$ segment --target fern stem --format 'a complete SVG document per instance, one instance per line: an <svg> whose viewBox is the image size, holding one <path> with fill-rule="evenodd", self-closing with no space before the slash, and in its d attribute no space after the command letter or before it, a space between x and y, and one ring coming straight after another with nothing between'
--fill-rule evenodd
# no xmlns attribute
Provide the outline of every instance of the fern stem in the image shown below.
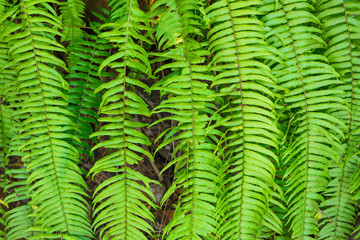
<svg viewBox="0 0 360 240"><path fill-rule="evenodd" d="M128 13L127 25L125 39L124 61L124 65L123 86L124 90L123 97L123 112L122 114L124 127L123 125L123 139L124 145L123 143L124 159L124 178L125 184L124 182L125 192L125 240L127 240L128 222L128 214L127 216L128 209L128 205L127 207L128 202L128 198L127 193L128 195L127 182L128 181L127 174L127 164L126 141L125 127L126 113L125 111L126 107L125 101L126 83L127 59L127 53L129 34L129 29L131 12L131 8L134 0L130 0L130 3Z"/></svg>

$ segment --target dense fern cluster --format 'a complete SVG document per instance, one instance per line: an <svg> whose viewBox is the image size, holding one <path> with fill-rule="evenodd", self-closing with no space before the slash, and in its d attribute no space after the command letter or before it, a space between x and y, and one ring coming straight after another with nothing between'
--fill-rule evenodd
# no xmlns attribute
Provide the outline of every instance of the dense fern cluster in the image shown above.
<svg viewBox="0 0 360 240"><path fill-rule="evenodd" d="M0 0L0 239L8 240L29 239L123 239L132 240L161 238L170 240L191 239L251 240L256 239L347 239L358 231L357 217L360 195L360 18L360 2L356 0L160 0L153 1L109 0L107 9L92 13L99 21L91 21L85 14L86 0ZM174 177L161 201L157 201L152 185L166 185L159 174L159 181L143 174L138 167L143 161L150 161L158 174L156 153L172 145L170 160L161 172L172 170ZM174 214L167 226L156 226L155 214L161 208L173 208ZM167 120L172 126L160 132L154 142L147 134L150 127L166 125ZM168 207L167 202L174 194L178 195L177 204ZM153 106L154 93L160 93L159 105ZM156 116L157 120L143 122Z"/></svg>

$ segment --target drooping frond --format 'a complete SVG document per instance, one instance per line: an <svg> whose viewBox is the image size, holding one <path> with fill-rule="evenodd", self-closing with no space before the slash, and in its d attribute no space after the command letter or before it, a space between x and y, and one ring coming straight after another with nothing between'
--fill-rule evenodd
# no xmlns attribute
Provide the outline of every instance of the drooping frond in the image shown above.
<svg viewBox="0 0 360 240"><path fill-rule="evenodd" d="M10 108L5 105L6 100L8 95L7 87L9 82L10 82L17 78L11 73L14 73L13 69L8 70L5 66L10 64L10 60L8 56L8 48L6 44L0 41L0 63L3 67L0 70L0 187L4 188L5 182L5 176L7 165L7 161L6 156L8 151L10 140L12 136L11 121L11 114L12 112Z"/></svg>
<svg viewBox="0 0 360 240"><path fill-rule="evenodd" d="M324 37L327 42L327 49L324 54L328 59L331 66L339 73L340 77L345 83L338 87L346 93L341 97L349 104L350 111L342 110L333 113L339 118L346 123L346 138L344 142L345 151L340 162L332 164L330 172L331 180L326 194L327 198L323 206L324 212L328 217L325 217L321 224L322 226L319 239L347 239L352 232L354 227L356 215L356 203L350 193L351 185L351 179L360 162L358 146L360 142L359 138L360 116L360 69L358 66L360 62L360 47L357 43L359 38L360 30L360 19L358 15L360 11L359 1L327 0L318 1L318 17L322 22L323 31L325 32Z"/></svg>
<svg viewBox="0 0 360 240"><path fill-rule="evenodd" d="M285 234L282 217L283 217L287 210L284 204L285 201L284 194L280 186L275 183L276 187L275 187L269 200L269 205L263 218L263 222L262 222L260 230L260 234L258 235L258 239L269 239L274 238L279 235L281 236Z"/></svg>
<svg viewBox="0 0 360 240"><path fill-rule="evenodd" d="M2 96L1 104L5 102L10 105L13 110L21 108L21 102L25 99L23 96L19 96L17 87L17 74L14 63L9 55L9 49L10 45L6 40L7 36L11 33L12 28L16 27L16 23L14 23L11 19L19 7L15 4L11 4L5 1L2 2L0 1L0 15L1 15L0 22L0 96Z"/></svg>
<svg viewBox="0 0 360 240"><path fill-rule="evenodd" d="M5 182L5 177L6 171L8 167L8 163L7 156L9 149L11 138L18 132L14 131L14 127L15 128L13 123L12 122L13 113L14 111L10 108L2 103L4 101L3 97L0 92L0 148L0 171L2 172L0 176L0 186L2 186L6 185Z"/></svg>
<svg viewBox="0 0 360 240"><path fill-rule="evenodd" d="M269 68L260 61L269 58L279 59L271 52L276 52L265 41L264 24L256 17L262 13L254 9L261 5L263 1L236 1L218 0L207 9L209 19L213 25L208 34L210 44L209 49L214 56L211 65L211 70L216 73L212 86L219 89L219 95L227 102L219 113L223 117L216 123L225 133L223 146L224 158L224 175L223 182L225 191L218 208L222 218L217 234L219 239L254 239L260 235L260 228L265 222L265 217L272 223L267 225L275 231L281 231L281 226L266 215L269 205L269 200L272 194L275 171L274 162L278 161L277 156L274 152L277 148L277 138L280 133L275 124L275 117L272 112L274 105L272 100L274 96L269 87L274 85L276 81Z"/></svg>
<svg viewBox="0 0 360 240"><path fill-rule="evenodd" d="M4 100L3 97L2 92L0 92L0 186L1 192L3 192L7 182L6 178L6 174L8 170L8 165L7 154L9 147L10 138L12 134L10 121L11 113L10 115L11 109L2 104ZM8 205L3 197L0 200L0 238L5 240L6 234L5 230L6 228L6 222L5 213L8 208ZM0 82L0 88L4 86Z"/></svg>
<svg viewBox="0 0 360 240"><path fill-rule="evenodd" d="M156 29L156 38L158 42L158 46L163 52L159 55L170 62L158 68L156 72L171 69L172 73L155 84L152 88L160 91L162 96L167 97L154 109L154 113L168 113L172 115L161 119L153 124L168 120L177 121L177 126L169 131L164 131L159 137L166 136L159 146L161 148L173 142L178 141L172 160L164 169L175 165L175 175L173 185L169 188L162 201L162 205L176 189L181 189L181 195L173 217L164 230L167 240L184 239L204 239L214 233L216 225L215 214L216 195L219 191L217 183L218 172L221 162L215 154L216 145L206 135L214 135L213 131L206 132L210 116L216 107L211 101L214 92L208 89L213 76L209 74L207 66L203 64L207 55L206 44L196 40L204 37L201 32L199 12L203 4L201 0L160 0L153 5L154 11L162 8L166 10L162 14Z"/></svg>
<svg viewBox="0 0 360 240"><path fill-rule="evenodd" d="M325 201L320 207L324 214L322 217L320 225L321 229L319 235L319 239L345 240L349 238L354 229L356 218L357 204L350 192L350 180L356 169L356 165L348 155L343 158L341 162L337 163L332 163L330 167L329 172L331 178L325 194Z"/></svg>
<svg viewBox="0 0 360 240"><path fill-rule="evenodd" d="M3 165L1 168L5 170L1 180L6 184L0 186L7 195L4 200L3 204L9 209L3 215L6 222L6 233L5 235L7 240L13 240L22 239L30 237L33 233L28 229L32 227L31 206L27 204L29 200L28 191L28 187L26 183L27 178L29 175L26 171L26 164L19 161L20 157L24 155L17 150L23 141L19 140L19 132L20 126L19 121L18 111L14 110L7 106L0 104L0 146L2 149L2 155L0 155ZM10 162L10 158L14 160Z"/></svg>
<svg viewBox="0 0 360 240"><path fill-rule="evenodd" d="M16 24L8 20L17 9L12 7L8 3L5 10L0 14L2 16L0 35L0 99L0 166L1 170L0 187L7 196L2 201L0 208L5 206L6 211L1 213L1 222L4 232L0 233L1 238L9 240L25 239L32 235L31 231L27 231L32 225L32 219L29 215L31 212L31 206L27 204L29 198L27 193L28 189L26 185L27 175L25 165L21 164L19 160L21 154L16 149L20 146L19 133L20 126L18 114L25 97L18 94L17 75L14 62L10 59L9 52L9 45L4 40L10 33L7 31Z"/></svg>
<svg viewBox="0 0 360 240"><path fill-rule="evenodd" d="M60 9L63 25L63 32L62 41L69 41L69 50L73 50L72 47L81 44L84 33L82 27L86 26L83 19L84 18L85 4L83 0L67 0L58 4L60 4L59 10Z"/></svg>
<svg viewBox="0 0 360 240"><path fill-rule="evenodd" d="M97 161L89 173L94 175L100 172L106 172L115 173L116 175L102 182L95 191L93 201L95 218L94 223L94 230L99 233L100 238L104 240L111 239L123 239L132 240L147 239L145 235L152 235L153 229L150 223L154 217L146 206L156 207L153 202L154 197L149 188L149 183L154 181L142 175L134 169L134 165L138 163L145 157L153 161L151 154L142 148L151 144L147 137L137 129L145 127L146 124L136 121L133 115L149 117L150 113L145 102L135 91L149 90L146 84L137 79L138 74L151 75L151 70L146 51L141 47L140 41L151 43L140 31L151 30L147 27L148 17L140 10L136 0L114 0L109 4L112 8L112 23L103 24L102 29L106 30L100 36L110 41L118 51L103 61L98 70L100 75L105 67L109 66L116 71L117 76L108 82L104 83L97 88L95 93L104 90L99 112L102 116L97 120L104 125L99 131L91 135L91 137L103 137L103 141L94 146L93 151L103 146L110 153Z"/></svg>
<svg viewBox="0 0 360 240"><path fill-rule="evenodd" d="M3 200L3 205L7 206L7 210L3 215L5 223L4 227L4 239L13 240L27 238L31 236L32 232L27 230L32 226L32 219L29 215L31 212L31 206L27 204L29 200L28 193L28 188L26 184L26 180L29 174L26 171L26 164L22 164L19 159L23 154L17 150L23 141L20 141L19 136L20 122L18 113L25 97L18 94L17 75L14 65L8 54L9 46L3 42L0 42L0 64L2 68L0 72L0 101L0 146L1 150L0 159L0 166L3 171L1 178L1 187L7 196ZM4 30L10 28L11 24L8 23ZM1 36L5 39L5 34ZM24 118L26 114L21 117Z"/></svg>
<svg viewBox="0 0 360 240"><path fill-rule="evenodd" d="M7 184L4 190L8 193L4 201L11 206L15 206L7 211L6 214L7 232L6 239L8 240L29 239L33 234L31 228L34 223L34 217L32 214L36 206L31 203L29 193L29 187L27 184L27 179L30 174L26 171L26 167L29 162L25 162L21 163L17 160L25 154L17 150L24 142L24 140L20 140L18 133L20 126L19 122L14 119L12 123L16 130L17 135L12 137L9 151L7 157L15 160L12 164L9 160L8 169L5 176L9 179L14 179L11 183Z"/></svg>
<svg viewBox="0 0 360 240"><path fill-rule="evenodd" d="M330 112L340 109L347 109L345 101L339 97L345 92L331 86L341 83L336 72L328 63L327 57L319 54L327 44L319 36L323 32L318 28L319 20L313 15L314 7L310 4L314 1L290 0L279 1L273 0L265 0L266 4L262 10L270 12L262 19L270 30L267 34L267 39L270 44L284 53L287 59L285 64L273 64L273 71L281 86L286 89L283 94L284 107L291 115L288 122L289 128L289 134L287 134L288 148L283 155L284 162L290 164L284 176L289 186L286 193L288 200L288 215L293 239L316 239L319 235L318 221L314 216L319 210L319 205L324 199L323 194L327 187L329 176L327 168L332 161L338 162L341 149L340 140L344 135L342 130L345 124Z"/></svg>
<svg viewBox="0 0 360 240"><path fill-rule="evenodd" d="M30 239L59 238L73 238L87 239L92 238L89 221L86 213L87 209L84 190L87 186L80 174L80 170L77 165L79 155L76 149L69 143L74 137L66 132L74 128L73 124L69 118L72 114L64 109L67 104L67 96L64 91L68 91L68 85L56 68L65 68L65 63L53 55L53 51L64 51L63 46L56 42L55 35L60 35L61 23L50 4L51 1L41 1L24 0L15 5L18 9L16 15L18 23L11 28L11 34L5 39L11 44L9 51L14 62L18 73L19 93L26 96L20 114L29 116L22 123L22 127L20 131L20 137L24 142L18 149L23 152L22 162L26 163L27 170L31 174L26 178L29 186L29 194L34 211L34 227L28 229L37 233Z"/></svg>
<svg viewBox="0 0 360 240"><path fill-rule="evenodd" d="M101 101L101 96L99 93L95 94L94 91L102 83L98 75L98 69L103 60L109 56L109 50L112 46L106 40L98 37L99 32L97 29L100 24L95 22L90 22L95 34L90 34L86 33L80 43L72 47L71 57L72 63L69 68L70 74L66 76L71 87L68 110L72 112L75 116L72 120L76 125L77 129L73 133L77 137L81 139L81 142L73 141L73 144L77 145L79 152L86 155L90 155L91 148L88 143L89 137L97 127L98 123L97 121L98 117L97 110ZM102 72L102 76L106 76L106 73Z"/></svg>

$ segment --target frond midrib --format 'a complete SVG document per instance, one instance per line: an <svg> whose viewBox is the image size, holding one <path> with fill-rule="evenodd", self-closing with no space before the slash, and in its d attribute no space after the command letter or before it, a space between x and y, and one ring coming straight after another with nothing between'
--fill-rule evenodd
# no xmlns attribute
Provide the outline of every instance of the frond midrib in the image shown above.
<svg viewBox="0 0 360 240"><path fill-rule="evenodd" d="M124 91L123 98L123 110L122 114L124 126L123 127L123 139L124 145L123 143L124 159L124 178L125 184L124 182L125 191L124 196L125 194L125 240L127 240L128 222L128 215L127 217L128 211L128 200L127 180L128 182L127 175L127 163L126 142L125 127L126 113L125 111L126 107L125 100L126 84L126 80L127 60L127 51L128 47L129 31L130 22L131 10L132 5L134 0L131 0L128 12L127 26L126 30L124 56L124 66L123 87Z"/></svg>

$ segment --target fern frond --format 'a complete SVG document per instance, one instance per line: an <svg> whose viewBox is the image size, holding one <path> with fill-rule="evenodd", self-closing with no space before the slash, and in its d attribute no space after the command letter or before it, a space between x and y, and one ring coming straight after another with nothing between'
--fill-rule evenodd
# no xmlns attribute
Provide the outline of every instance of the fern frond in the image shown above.
<svg viewBox="0 0 360 240"><path fill-rule="evenodd" d="M5 175L8 167L8 163L7 156L9 148L11 138L18 133L14 130L14 128L12 120L13 114L13 110L7 106L1 103L0 104L0 150L1 148L0 155L0 168L2 168ZM0 186L4 186L5 178L2 174L1 176L0 181ZM0 93L0 100L2 103L3 99Z"/></svg>
<svg viewBox="0 0 360 240"><path fill-rule="evenodd" d="M319 239L329 239L338 240L349 239L349 237L353 231L356 219L357 204L350 192L350 180L357 166L350 160L351 156L347 156L348 159L343 159L343 162L337 163L333 163L330 167L329 171L331 179L328 186L325 196L326 198L324 202L320 207L324 214L322 217L320 225L321 229L319 235Z"/></svg>
<svg viewBox="0 0 360 240"><path fill-rule="evenodd" d="M356 44L358 40L360 19L358 15L360 9L360 5L358 1L352 1L325 0L319 1L318 12L318 18L323 22L322 26L325 33L324 38L328 42L327 49L324 54L329 60L330 65L339 73L340 77L345 83L338 87L345 92L343 98L349 106L350 111L338 111L334 113L339 119L346 123L346 138L344 142L345 150L346 151L339 163L332 163L330 172L331 178L326 196L328 196L323 206L324 212L327 216L321 224L320 239L347 239L351 234L354 227L356 215L356 203L350 193L352 189L357 188L354 183L351 188L351 179L360 162L358 144L359 146L360 108L359 98L360 86L360 70L357 66L360 61L360 46Z"/></svg>
<svg viewBox="0 0 360 240"><path fill-rule="evenodd" d="M7 160L6 156L8 152L9 145L12 134L11 117L12 113L11 108L7 107L4 103L9 100L7 96L9 95L6 87L7 87L8 83L17 78L12 75L13 71L9 71L4 67L0 71L0 169L2 169L2 172L0 176L0 187L4 189L5 181L5 175L7 167ZM6 44L0 41L0 64L3 66L10 65L10 60L8 56L8 48Z"/></svg>
<svg viewBox="0 0 360 240"><path fill-rule="evenodd" d="M15 159L20 158L23 154L16 150L24 142L19 139L19 131L20 127L19 118L19 110L17 107L22 104L14 102L20 100L17 96L16 88L16 79L12 78L13 68L8 71L3 71L5 76L12 76L5 79L3 78L6 88L2 88L5 90L6 97L0 101L8 100L9 106L1 104L0 107L0 136L1 134L0 145L3 154L0 157L3 164L4 175L1 181L4 181L5 185L1 186L7 195L4 200L4 204L9 208L4 214L3 216L6 221L6 228L4 228L6 232L4 239L13 240L27 238L31 236L32 232L27 230L32 226L32 219L29 215L31 212L31 206L27 204L29 199L28 192L28 187L26 184L26 180L29 174L26 171L25 165L11 164L9 160L11 158ZM11 84L11 80L14 80L15 82ZM10 208L11 204L15 208ZM5 66L10 64L8 61ZM12 179L11 183L9 179Z"/></svg>
<svg viewBox="0 0 360 240"><path fill-rule="evenodd" d="M31 206L27 204L28 199L26 181L28 175L24 166L16 166L10 165L9 160L10 157L15 159L22 155L17 151L13 149L20 147L19 134L20 125L18 113L26 96L22 96L18 94L17 75L14 64L9 55L9 46L6 42L0 41L0 102L0 146L1 150L0 157L0 167L4 169L0 181L0 188L7 194L1 205L5 205L6 210L1 215L4 232L0 234L3 239L12 240L27 238L32 235L32 232L27 230L32 226L32 219L29 215L31 212ZM11 4L6 4L7 8L1 13L2 19L0 34L3 40L10 34L7 30L14 26L14 22L8 21L7 17L9 17L15 12L17 8L12 8ZM16 207L10 208L11 205ZM22 205L18 206L19 202ZM9 179L12 179L11 183Z"/></svg>
<svg viewBox="0 0 360 240"><path fill-rule="evenodd" d="M169 68L173 73L156 83L152 88L160 91L162 96L168 96L158 106L154 108L153 113L170 113L171 116L161 119L153 124L168 120L173 120L179 123L172 130L163 132L160 136L166 135L163 141L159 146L158 150L172 142L178 141L178 145L173 154L173 160L164 168L166 169L175 164L175 178L173 184L164 196L162 203L177 189L182 189L182 193L175 211L174 216L164 230L168 240L183 239L205 239L214 233L217 222L215 218L215 206L217 199L216 195L219 191L217 183L218 173L221 163L220 159L214 153L217 146L208 138L207 134L214 135L214 131L207 132L207 125L211 118L207 115L213 113L216 108L212 101L214 92L208 89L212 78L207 67L203 65L205 58L209 54L206 48L206 43L196 40L203 38L201 30L200 16L198 14L203 4L201 0L197 1L189 0L160 0L153 5L153 11L163 8L160 20L156 29L156 37L159 47L164 51L160 55L171 62L157 69L156 73Z"/></svg>
<svg viewBox="0 0 360 240"><path fill-rule="evenodd" d="M263 239L275 238L275 236L283 236L285 232L283 228L283 222L281 217L284 215L280 216L279 212L286 212L287 210L284 204L285 202L284 194L280 186L276 184L276 186L269 201L269 205L264 216L262 226L260 230L260 235L259 233L258 238Z"/></svg>
<svg viewBox="0 0 360 240"><path fill-rule="evenodd" d="M219 89L219 96L225 98L229 105L220 112L223 118L218 121L215 125L225 129L227 133L224 139L224 168L225 174L223 179L225 191L218 206L218 210L223 216L217 232L218 239L254 239L258 237L262 224L266 222L264 218L269 209L269 202L274 184L275 167L273 163L278 161L277 156L274 152L277 148L277 138L280 133L274 123L275 117L272 112L274 105L272 101L273 95L269 88L275 84L276 80L272 74L269 67L262 63L262 59L273 58L282 61L274 55L275 49L271 48L264 40L265 36L264 25L256 16L262 13L254 9L261 5L262 1L228 1L218 0L207 9L207 15L213 24L208 34L210 44L209 49L214 56L211 62L211 70L216 72L212 86ZM273 229L278 232L282 225L272 219L266 218L272 223L267 226L277 226Z"/></svg>
<svg viewBox="0 0 360 240"><path fill-rule="evenodd" d="M146 52L139 42L150 42L145 36L140 34L141 30L152 30L145 25L148 21L147 16L140 10L136 0L114 0L109 3L112 8L112 23L105 23L101 28L105 30L100 36L110 41L118 51L102 62L98 70L100 76L103 69L108 66L114 69L117 75L114 79L102 84L94 92L104 91L98 113L103 115L97 120L104 125L99 131L91 135L91 137L101 137L105 139L93 147L92 151L101 147L108 149L109 154L96 162L89 174L96 174L100 172L111 172L117 174L99 185L95 191L93 200L95 220L93 225L96 232L100 230L99 235L101 239L124 239L133 240L146 239L145 234L152 234L153 229L150 224L154 218L147 206L155 208L154 197L149 188L150 182L155 182L135 171L133 166L146 157L153 161L151 154L141 147L151 145L147 137L137 129L147 126L146 124L133 120L134 115L139 116L144 115L149 117L150 113L144 100L136 94L135 89L150 91L147 85L136 79L137 74L151 75L151 69Z"/></svg>
<svg viewBox="0 0 360 240"><path fill-rule="evenodd" d="M99 32L97 29L101 24L92 21L90 24L93 28L94 34L90 34L86 33L80 43L72 47L71 57L72 63L69 68L70 74L66 76L71 87L68 110L72 112L75 116L72 120L76 125L77 129L73 134L81 140L81 142L73 141L73 143L77 146L78 152L89 156L91 148L88 143L89 137L97 127L98 123L96 119L100 118L96 112L101 102L101 97L100 93L94 94L94 90L101 85L101 81L98 75L98 69L103 60L109 56L109 50L111 47L107 40L98 37ZM112 76L103 72L101 76Z"/></svg>
<svg viewBox="0 0 360 240"><path fill-rule="evenodd" d="M64 109L67 104L67 97L64 91L68 89L68 85L56 68L66 68L64 62L52 54L55 51L64 51L63 46L56 42L55 36L60 35L61 23L49 3L52 1L43 1L23 0L18 3L17 20L18 24L13 26L11 33L6 40L12 43L9 50L19 74L19 93L27 96L23 104L20 114L29 114L28 118L22 122L20 133L21 138L25 142L18 148L25 154L22 158L23 162L28 162L27 169L30 173L26 183L30 185L29 192L34 210L33 215L35 219L34 226L30 230L36 232L35 236L29 239L38 239L51 238L58 236L88 239L93 237L86 212L85 189L87 188L77 165L79 155L76 149L68 143L74 137L66 132L74 127L68 116L73 115Z"/></svg>
<svg viewBox="0 0 360 240"><path fill-rule="evenodd" d="M27 239L31 237L34 233L30 230L34 223L34 218L32 215L33 211L36 206L31 204L29 193L29 187L27 184L27 178L29 177L29 173L26 170L27 161L22 164L17 163L13 166L9 165L9 169L6 173L7 177L14 180L9 184L7 184L5 190L10 193L6 196L5 201L8 204L15 205L15 207L9 209L5 214L7 226L7 232L6 239L11 240L23 239ZM18 151L19 147L25 142L19 138L18 132L20 128L20 123L15 120L16 118L13 121L13 126L16 126L16 134L11 140L11 144L9 149L8 158L19 158L24 156L24 153Z"/></svg>
<svg viewBox="0 0 360 240"><path fill-rule="evenodd" d="M281 86L287 89L283 95L285 109L292 115L288 122L291 135L287 139L289 146L283 156L285 163L291 163L284 176L289 186L286 193L288 197L289 210L287 215L291 221L292 239L316 239L319 235L318 221L314 216L318 211L319 205L324 199L323 194L326 189L329 177L328 168L331 161L339 162L339 152L343 150L339 140L344 137L343 130L345 124L330 113L340 109L347 110L346 102L340 97L344 92L331 86L338 84L342 84L333 68L329 66L327 58L319 53L326 47L326 43L318 35L323 33L318 27L319 21L314 14L314 6L305 1L285 1L267 0L264 9L270 12L262 19L271 30L267 34L268 42L286 55L287 59L286 64L273 64L273 71L280 82Z"/></svg>
<svg viewBox="0 0 360 240"><path fill-rule="evenodd" d="M10 45L6 41L7 36L11 33L12 28L16 27L16 23L14 23L11 19L18 8L17 5L7 3L4 7L3 12L0 19L0 87L0 95L3 96L3 101L10 105L12 109L21 109L21 104L26 97L18 95L18 80L17 82L18 74L15 68L15 64L10 57L9 50Z"/></svg>
<svg viewBox="0 0 360 240"><path fill-rule="evenodd" d="M69 50L71 50L71 47L79 44L82 40L84 33L82 27L86 26L85 25L84 20L85 4L83 0L67 0L58 4L61 6L59 7L62 19L63 25L64 23L62 41L69 41Z"/></svg>
<svg viewBox="0 0 360 240"><path fill-rule="evenodd" d="M8 161L6 155L8 151L10 137L9 134L9 125L9 116L12 116L9 113L9 109L3 105L3 96L0 91L0 186L1 192L5 192L4 189L7 182L6 178L6 174L8 170ZM5 230L6 228L5 208L7 211L8 205L3 197L0 200L0 238L5 240L6 234ZM2 87L1 82L0 87Z"/></svg>

